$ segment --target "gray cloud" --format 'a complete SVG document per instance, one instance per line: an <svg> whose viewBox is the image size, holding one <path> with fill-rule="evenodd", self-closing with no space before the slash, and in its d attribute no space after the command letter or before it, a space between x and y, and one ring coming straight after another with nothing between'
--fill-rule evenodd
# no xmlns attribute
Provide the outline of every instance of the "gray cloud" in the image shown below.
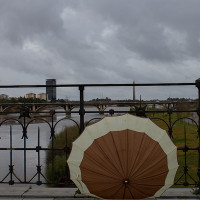
<svg viewBox="0 0 200 200"><path fill-rule="evenodd" d="M37 1L39 0L33 1L29 0L11 1L12 0L5 1L0 1L1 21L1 25L3 32L3 36L9 41L14 44L22 44L25 39L32 39L34 36L46 34L57 34L59 35L62 30L62 20L58 17L62 11L64 4L60 0L58 4L51 0Z"/></svg>
<svg viewBox="0 0 200 200"><path fill-rule="evenodd" d="M0 71L5 72L0 75L1 84L44 84L45 78L56 78L58 83L130 83L134 80L141 83L150 82L193 82L199 77L200 31L199 13L200 2L196 0L190 1L182 0L172 1L148 0L144 1L134 0L104 0L98 1L88 0L84 1L78 0L74 1L70 0L20 0L16 1L6 0L0 0ZM179 96L186 94L191 97L196 95L195 91L189 89L183 94L182 90L173 93L169 89L159 90L158 97ZM114 94L109 91L103 92L105 96L113 95L113 96L120 99L120 94L124 97L131 98L131 90L120 90ZM146 98L153 98L156 94L151 94L148 90L144 90L138 87L137 94L143 93ZM102 95L101 90L97 90L93 93L97 95ZM60 96L64 98L63 89L60 89ZM73 95L73 92L67 91Z"/></svg>

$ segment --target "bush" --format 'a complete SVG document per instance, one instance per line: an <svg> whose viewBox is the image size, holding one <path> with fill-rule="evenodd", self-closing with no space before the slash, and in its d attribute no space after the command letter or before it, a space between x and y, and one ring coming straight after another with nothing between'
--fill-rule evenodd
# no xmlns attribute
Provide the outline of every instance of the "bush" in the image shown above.
<svg viewBox="0 0 200 200"><path fill-rule="evenodd" d="M61 177L62 179L65 175L66 177L66 160L65 156L56 156L54 160L55 163L54 168L54 173L53 175L52 172L52 163L49 163L47 168L46 171L46 175L48 178L48 180L52 182L54 180L56 180L56 182L61 182ZM53 176L54 175L54 178Z"/></svg>
<svg viewBox="0 0 200 200"><path fill-rule="evenodd" d="M66 146L68 150L69 151L65 152L62 150L56 150L52 151L52 150L47 151L46 158L46 169L45 173L46 177L49 182L53 182L57 183L49 186L57 186L66 185L69 180L69 171L67 163L67 159L70 153L70 151L72 147L72 143L79 135L79 131L77 126L76 125L71 127L67 127L62 131L56 135L57 136L53 139L54 141L54 149L57 148L62 148L63 150ZM52 148L52 138L49 143L48 148ZM52 168L52 167L54 166L54 174ZM66 136L67 138L67 146L66 145ZM54 165L53 164L54 161Z"/></svg>

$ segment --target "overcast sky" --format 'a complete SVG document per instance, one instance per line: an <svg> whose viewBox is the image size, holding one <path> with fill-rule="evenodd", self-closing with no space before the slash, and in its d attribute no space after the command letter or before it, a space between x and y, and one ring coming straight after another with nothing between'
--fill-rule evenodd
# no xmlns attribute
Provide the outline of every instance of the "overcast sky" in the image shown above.
<svg viewBox="0 0 200 200"><path fill-rule="evenodd" d="M58 84L89 83L130 83L134 82L139 83L178 82L193 82L200 77L200 0L55 0L0 0L0 85L25 84L45 84L45 79L56 78ZM141 94L144 99L165 98L177 96L182 97L196 97L197 90L193 86L184 88L136 88L136 98ZM110 97L115 99L132 98L132 88L106 89L98 88L94 90L86 88L85 93L87 99L99 97ZM1 90L1 93L6 93L10 96L23 96L27 92L44 93L44 89L20 89ZM78 89L58 89L58 98L76 99L78 95Z"/></svg>

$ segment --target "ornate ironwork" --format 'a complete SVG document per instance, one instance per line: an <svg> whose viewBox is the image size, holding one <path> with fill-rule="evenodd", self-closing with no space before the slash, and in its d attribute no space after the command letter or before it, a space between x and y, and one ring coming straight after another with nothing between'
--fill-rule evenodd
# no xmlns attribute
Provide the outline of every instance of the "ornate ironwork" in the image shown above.
<svg viewBox="0 0 200 200"><path fill-rule="evenodd" d="M168 133L172 140L174 139L174 133L175 125L182 120L189 120L197 127L198 145L197 147L190 147L187 143L187 139L191 134L186 132L186 128L184 128L182 136L184 143L183 147L178 147L178 151L184 153L184 163L180 165L181 171L181 176L176 178L175 185L182 185L186 187L190 185L197 186L200 188L200 126L199 128L200 120L200 78L194 83L166 83L144 84L94 84L54 85L54 87L76 87L79 92L80 98L78 102L73 102L73 104L64 105L64 103L58 104L57 103L53 104L47 103L48 106L54 105L63 107L66 111L53 110L53 109L47 112L37 109L30 109L31 105L25 103L20 107L20 111L17 113L19 117L13 118L8 118L4 115L5 119L0 122L0 127L11 122L15 122L21 127L22 133L21 138L23 142L23 147L16 147L14 144L13 137L12 126L9 126L10 132L10 139L8 147L0 147L0 151L6 151L10 153L9 156L10 161L7 169L8 173L0 180L0 183L6 183L11 185L16 184L35 184L39 185L46 184L58 184L68 186L71 184L69 176L67 163L65 166L65 171L66 173L64 177L60 177L60 182L55 181L55 156L57 151L64 153L67 160L70 150L68 143L68 137L70 133L65 130L65 146L61 147L56 146L56 131L57 126L60 122L65 120L73 122L78 129L80 134L81 134L85 126L96 121L101 119L102 117L95 117L86 121L86 115L92 113L99 114L99 111L88 111L85 109L86 105L91 105L91 102L85 102L84 97L85 87L133 87L142 86L146 87L161 86L161 87L168 86L196 86L198 90L198 101L196 109L189 109L177 110L170 105L174 106L175 102L161 102L167 105L165 109L155 110L149 110L147 105L158 103L160 102L147 102L140 100L140 102L130 102L127 104L123 104L123 102L118 102L117 105L127 105L132 108L131 113L142 117L146 117L152 114L151 119L158 120L164 124ZM30 140L29 136L28 127L35 121L39 121L45 123L49 129L49 147L44 147L41 143L41 137L42 133L39 127L37 133L37 143L34 148L27 146L27 142ZM52 179L48 180L44 172L44 167L41 163L41 152L51 152L52 161L51 162ZM27 179L27 152L30 151L35 152L37 156L35 162L35 173L31 178ZM16 171L16 167L13 163L13 151L18 151L23 152L23 177L19 177ZM197 170L198 180L191 175L191 170L188 165L188 158L192 152L198 153L198 163ZM178 113L181 112L187 112L196 113L199 117L197 121L190 117L180 117L175 120L172 119L173 113ZM46 85L15 85L11 86L0 86L0 88L9 88L46 87ZM104 114L112 116L118 114L125 113L128 111L117 111L112 108L108 111L104 110ZM167 114L168 118L167 120L160 118L154 117L154 113L160 113ZM32 117L36 113L49 114L49 121L41 116L39 117ZM55 116L60 113L67 115L55 122ZM71 114L79 114L79 122L69 116ZM77 111L70 110L78 105L80 109ZM112 105L112 102L107 102L107 106ZM12 112L7 112L8 114L12 114ZM3 105L4 107L10 105ZM7 113L3 112L2 115ZM41 106L45 107L45 104ZM14 104L15 106L19 104Z"/></svg>

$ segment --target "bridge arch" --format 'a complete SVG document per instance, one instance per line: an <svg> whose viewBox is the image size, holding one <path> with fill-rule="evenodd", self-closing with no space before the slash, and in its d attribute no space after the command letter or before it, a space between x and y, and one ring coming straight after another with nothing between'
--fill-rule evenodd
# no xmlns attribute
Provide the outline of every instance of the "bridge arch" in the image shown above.
<svg viewBox="0 0 200 200"><path fill-rule="evenodd" d="M20 108L19 105L10 105L12 106L8 106L4 107L6 108L2 107L2 111L3 113L8 112L13 112L11 111L16 112L20 112Z"/></svg>
<svg viewBox="0 0 200 200"><path fill-rule="evenodd" d="M70 108L71 112L74 108L80 108L80 105L71 105ZM69 105L68 104L68 106L69 106Z"/></svg>
<svg viewBox="0 0 200 200"><path fill-rule="evenodd" d="M37 113L39 113L41 111L47 109L45 110L57 109L61 108L66 112L66 116L69 117L71 116L71 112L73 108L71 105L56 105L56 108L55 105L43 105L39 107L34 111Z"/></svg>
<svg viewBox="0 0 200 200"><path fill-rule="evenodd" d="M41 106L37 108L36 108L35 112L39 112L45 110L51 110L53 107L55 110L55 106L53 105L45 105ZM56 108L60 108L64 109L65 112L67 110L63 107L65 106L61 106L59 105L57 106L56 107Z"/></svg>

